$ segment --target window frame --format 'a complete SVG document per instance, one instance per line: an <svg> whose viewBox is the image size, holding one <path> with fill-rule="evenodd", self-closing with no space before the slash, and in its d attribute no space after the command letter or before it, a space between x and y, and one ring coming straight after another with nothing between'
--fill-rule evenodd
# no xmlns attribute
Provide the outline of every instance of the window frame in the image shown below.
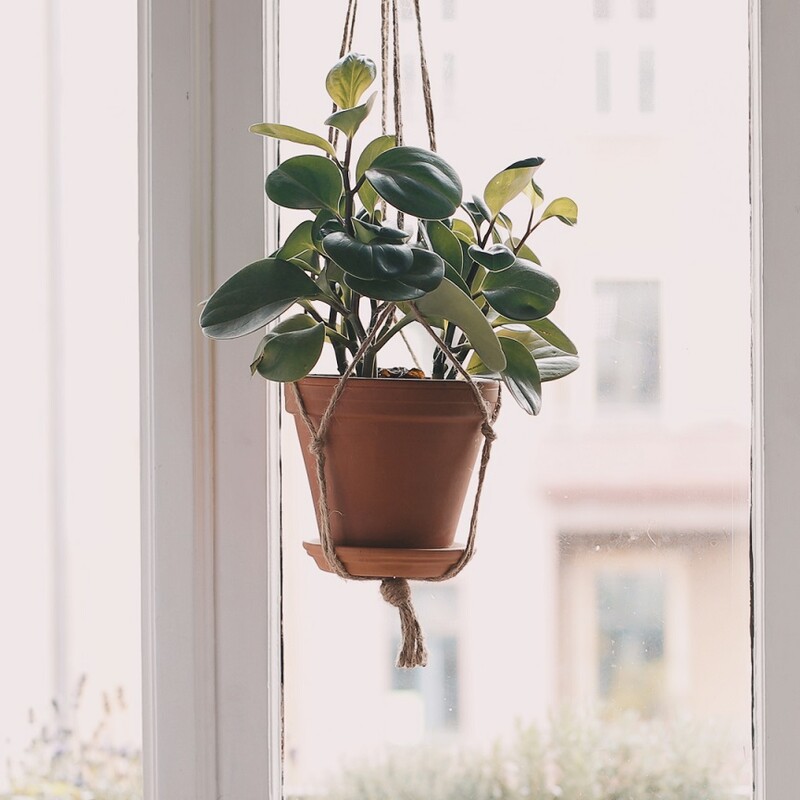
<svg viewBox="0 0 800 800"><path fill-rule="evenodd" d="M260 114L276 119L278 0L229 0L224 7L209 0L140 0L140 121L142 505L145 798L155 800L280 797L280 617L279 598L278 395L274 387L253 388L239 369L250 343L216 349L199 335L196 302L273 237L276 224L263 209L263 195L247 194L256 174L274 159L275 151L246 139L247 126ZM800 582L795 578L800 542L794 529L797 503L794 476L800 473L800 370L794 323L800 295L791 255L800 251L800 236L794 194L800 181L800 106L790 76L800 74L800 6L789 0L751 0L751 183L753 203L753 321L754 411L752 492L754 755L756 800L789 798L795 783L795 744L800 738L800 698L793 683L800 666L800 632L787 611L800 607Z"/></svg>

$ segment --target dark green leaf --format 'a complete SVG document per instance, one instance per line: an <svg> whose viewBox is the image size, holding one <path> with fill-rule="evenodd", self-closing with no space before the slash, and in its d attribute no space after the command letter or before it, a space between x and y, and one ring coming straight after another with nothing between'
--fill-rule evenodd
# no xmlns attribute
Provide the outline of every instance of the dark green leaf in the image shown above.
<svg viewBox="0 0 800 800"><path fill-rule="evenodd" d="M254 133L274 138L301 144L311 145L322 149L335 158L336 153L330 142L318 135L290 126L272 123L259 123L251 126L249 130Z"/></svg>
<svg viewBox="0 0 800 800"><path fill-rule="evenodd" d="M360 181L365 172L369 168L376 157L382 153L394 147L396 143L395 135L385 135L371 141L362 152L357 162L355 175L356 182ZM358 195L365 209L371 214L377 202L378 195L366 179L359 188Z"/></svg>
<svg viewBox="0 0 800 800"><path fill-rule="evenodd" d="M421 219L443 219L452 215L461 201L462 190L461 183L453 168L439 156L429 151L414 147L397 147L388 150L376 157L364 174L380 197L396 208Z"/></svg>
<svg viewBox="0 0 800 800"><path fill-rule="evenodd" d="M516 258L513 252L506 246L502 244L495 244L485 249L472 244L469 248L469 255L474 261L492 272L505 270L515 263Z"/></svg>
<svg viewBox="0 0 800 800"><path fill-rule="evenodd" d="M354 219L354 225L359 226L362 230L362 235L358 237L363 241L370 241L373 239L379 239L384 242L399 244L407 242L410 236L410 234L404 230L392 227L373 224L362 220ZM363 238L365 233L369 233L369 238Z"/></svg>
<svg viewBox="0 0 800 800"><path fill-rule="evenodd" d="M325 124L338 128L341 131L349 138L353 137L370 112L375 101L376 93L373 93L364 104L351 108L336 112L325 120Z"/></svg>
<svg viewBox="0 0 800 800"><path fill-rule="evenodd" d="M489 273L484 280L482 288L483 293L491 307L499 313L514 320L525 321L539 319L546 316L555 307L560 291L557 281L551 276L535 267L532 263L518 258L512 266L500 272Z"/></svg>
<svg viewBox="0 0 800 800"><path fill-rule="evenodd" d="M316 249L324 254L322 247L322 241L327 235L337 232L344 232L344 226L338 216L328 209L322 209L317 214L312 224L311 234L313 243Z"/></svg>
<svg viewBox="0 0 800 800"><path fill-rule="evenodd" d="M251 367L251 374L256 371L266 379L281 382L292 382L305 377L315 366L321 353L325 340L325 327L323 323L315 323L311 317L300 314L284 320L263 337L256 351Z"/></svg>
<svg viewBox="0 0 800 800"><path fill-rule="evenodd" d="M532 415L538 414L541 408L541 379L537 363L525 347L513 339L501 335L500 340L507 364L500 376L512 395L523 410ZM469 363L468 370L472 375L497 375L484 365L480 358L475 354Z"/></svg>
<svg viewBox="0 0 800 800"><path fill-rule="evenodd" d="M374 82L377 72L376 65L372 60L363 55L355 53L349 53L337 62L329 72L326 78L326 89L329 95L337 106L342 109L353 108L359 101L364 92Z"/></svg>
<svg viewBox="0 0 800 800"><path fill-rule="evenodd" d="M439 256L432 252L418 248L411 248L413 253L413 266L408 272L394 279L365 280L349 275L345 276L345 283L359 293L375 299L392 301L415 300L434 290L441 284L445 274L446 265Z"/></svg>
<svg viewBox="0 0 800 800"><path fill-rule="evenodd" d="M310 298L319 295L319 289L311 278L300 268L283 260L269 258L252 263L235 274L219 287L205 305L199 322L206 336L217 339L235 338L252 332L274 320L300 298Z"/></svg>
<svg viewBox="0 0 800 800"><path fill-rule="evenodd" d="M280 249L276 253L276 257L288 260L298 257L302 257L305 261L314 250L314 245L312 235L313 222L310 220L305 220L292 230L292 231L286 238Z"/></svg>
<svg viewBox="0 0 800 800"><path fill-rule="evenodd" d="M539 158L532 158L514 163L490 179L484 191L484 199L490 211L492 216L500 212L504 206L525 189L532 179L535 172L545 159Z"/></svg>
<svg viewBox="0 0 800 800"><path fill-rule="evenodd" d="M343 183L341 171L331 160L321 156L307 155L291 158L284 162L266 178L266 193L272 201L283 207L299 209L311 209L326 208L336 212L343 192Z"/></svg>
<svg viewBox="0 0 800 800"><path fill-rule="evenodd" d="M456 236L445 224L437 220L433 220L426 223L426 230L432 249L457 271L461 272L463 265L463 256L461 246Z"/></svg>
<svg viewBox="0 0 800 800"><path fill-rule="evenodd" d="M413 251L408 245L383 242L377 239L369 243L364 243L344 232L329 234L323 241L323 247L326 253L345 273L367 280L394 278L406 273L411 269L414 259Z"/></svg>

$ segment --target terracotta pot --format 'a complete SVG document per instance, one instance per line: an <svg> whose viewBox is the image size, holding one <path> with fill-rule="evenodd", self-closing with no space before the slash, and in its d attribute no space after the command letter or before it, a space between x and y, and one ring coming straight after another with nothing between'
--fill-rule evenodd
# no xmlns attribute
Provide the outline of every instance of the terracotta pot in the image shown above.
<svg viewBox="0 0 800 800"><path fill-rule="evenodd" d="M482 419L469 385L462 381L350 378L336 408L326 442L326 471L333 543L337 545L365 547L444 548L453 544L459 517L483 438L480 430ZM297 383L307 410L317 427L339 377L311 375ZM285 397L286 410L294 415L315 507L319 498L315 460L309 451L310 435L298 411L293 392L287 389ZM484 399L494 408L498 395L497 381L481 380L477 382Z"/></svg>

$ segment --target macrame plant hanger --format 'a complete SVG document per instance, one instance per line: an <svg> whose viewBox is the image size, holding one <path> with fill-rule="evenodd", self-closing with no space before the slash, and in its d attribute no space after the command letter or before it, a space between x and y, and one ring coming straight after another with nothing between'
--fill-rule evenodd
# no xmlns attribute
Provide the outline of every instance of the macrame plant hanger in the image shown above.
<svg viewBox="0 0 800 800"><path fill-rule="evenodd" d="M326 470L326 438L338 404L355 369L386 323L395 317L396 304L388 302L380 311L372 328L337 383L328 405L316 427L308 412L297 382L290 385L302 419L309 432L311 440L309 449L313 456L319 489L318 514L322 552L332 572L347 580L380 580L380 591L384 600L397 608L400 616L402 641L396 664L402 669L427 665L427 655L423 633L414 609L408 579L395 577L365 577L352 575L339 556L332 541ZM440 576L418 579L433 582L439 582L451 579L460 573L474 555L480 500L493 442L496 437L493 427L501 407L501 395L492 411L485 401L478 386L452 352L420 312L415 303L409 302L411 311L453 367L470 387L482 420L481 431L484 438L480 459L477 484L465 547L457 561ZM387 133L390 30L392 35L392 60L393 102L396 142L399 147L403 142L401 97L398 0L381 0L382 124L383 134ZM430 149L435 151L436 144L429 74L424 52L420 6L420 0L412 0L416 19L425 110ZM349 0L340 53L341 59L352 47L358 0ZM338 133L330 129L328 140L335 144ZM398 211L398 227L403 228L403 213Z"/></svg>

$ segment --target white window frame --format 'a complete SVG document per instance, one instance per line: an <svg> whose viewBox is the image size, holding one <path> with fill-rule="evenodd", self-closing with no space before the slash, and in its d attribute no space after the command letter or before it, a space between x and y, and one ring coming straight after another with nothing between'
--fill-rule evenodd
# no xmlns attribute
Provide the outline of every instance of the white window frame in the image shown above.
<svg viewBox="0 0 800 800"><path fill-rule="evenodd" d="M280 618L275 602L280 575L277 451L277 392L248 380L242 367L252 343L215 348L199 335L196 303L238 266L262 252L274 228L253 175L264 171L262 150L245 131L258 116L276 118L277 0L140 0L140 114L141 148L143 599L146 799L153 800L279 799L280 795ZM797 477L800 473L800 360L796 323L800 289L796 260L800 245L796 192L800 182L800 104L792 79L800 74L800 5L794 0L751 0L754 397L753 545L755 781L756 800L783 800L796 794L796 744L800 739L800 694L795 687L800 668L800 631L793 618L800 604Z"/></svg>

